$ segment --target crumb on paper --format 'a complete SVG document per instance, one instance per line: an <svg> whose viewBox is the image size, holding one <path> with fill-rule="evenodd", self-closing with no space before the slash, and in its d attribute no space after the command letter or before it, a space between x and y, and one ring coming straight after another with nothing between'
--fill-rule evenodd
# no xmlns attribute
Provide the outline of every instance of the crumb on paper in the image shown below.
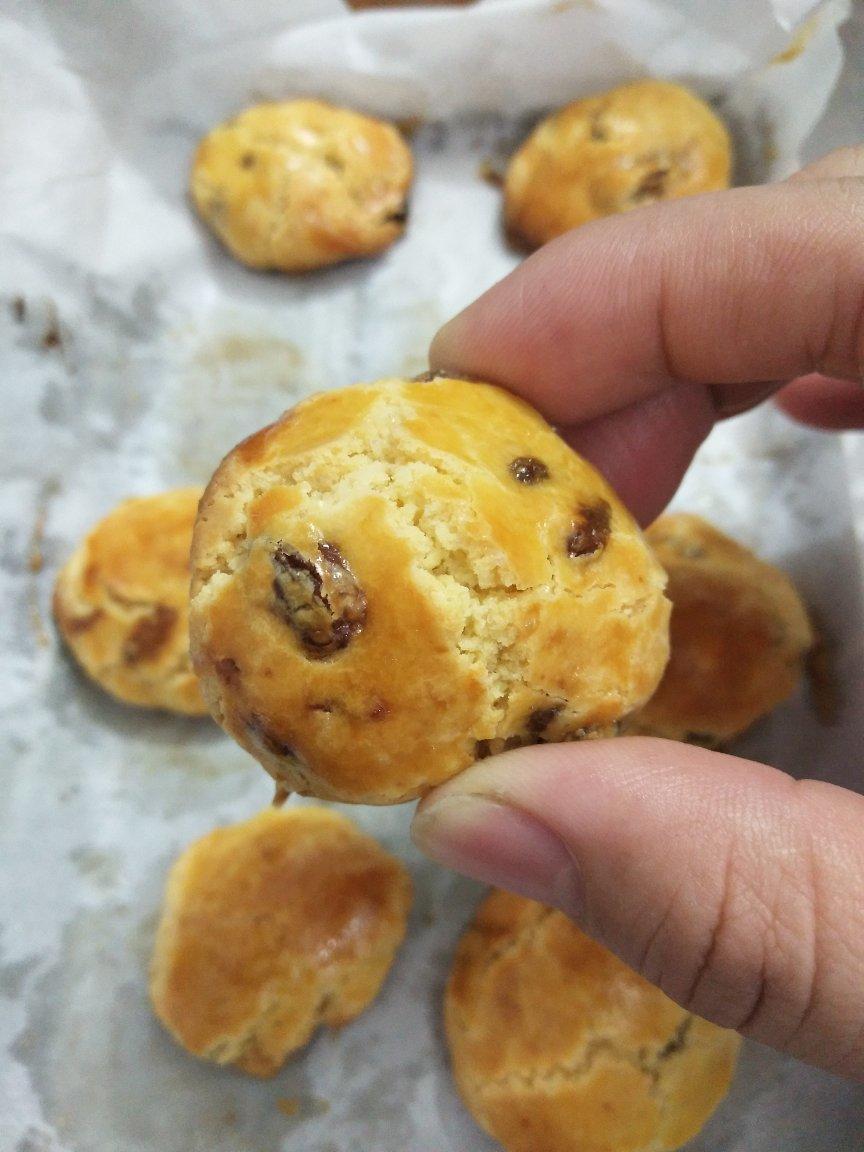
<svg viewBox="0 0 864 1152"><path fill-rule="evenodd" d="M477 171L478 178L495 188L499 188L503 187L504 181L504 174L500 166L488 159L484 159L479 165Z"/></svg>
<svg viewBox="0 0 864 1152"><path fill-rule="evenodd" d="M395 121L395 126L406 139L411 140L425 123L425 118L419 115L413 115Z"/></svg>
<svg viewBox="0 0 864 1152"><path fill-rule="evenodd" d="M58 349L62 356L65 352L64 330L56 303L50 298L44 297L38 300L34 306L24 295L18 294L7 299L9 310L13 320L16 324L29 326L37 347L44 351L51 351Z"/></svg>
<svg viewBox="0 0 864 1152"><path fill-rule="evenodd" d="M819 24L819 14L815 13L802 23L801 27L794 33L786 47L771 60L771 64L779 65L793 62L800 56L815 33Z"/></svg>
<svg viewBox="0 0 864 1152"><path fill-rule="evenodd" d="M596 0L553 0L548 11L555 14L567 12L576 8L594 9L596 6Z"/></svg>
<svg viewBox="0 0 864 1152"><path fill-rule="evenodd" d="M195 361L198 366L217 370L224 365L236 365L240 367L265 361L269 364L279 365L285 371L296 369L304 364L303 354L294 342L275 336L228 333L218 335L211 341L202 345L197 351Z"/></svg>
<svg viewBox="0 0 864 1152"><path fill-rule="evenodd" d="M40 494L27 551L26 566L30 574L35 578L44 569L44 555L43 548L46 520L50 502L61 488L56 478L51 478L44 484ZM38 582L34 579L30 581L29 594L29 616L38 647L49 647L50 640L40 606Z"/></svg>
<svg viewBox="0 0 864 1152"><path fill-rule="evenodd" d="M44 350L49 350L62 346L62 335L56 310L52 307L48 317L46 327L41 338L41 344Z"/></svg>
<svg viewBox="0 0 864 1152"><path fill-rule="evenodd" d="M327 1114L331 1108L328 1100L312 1096L303 1096L298 1098L279 1098L276 1102L276 1107L281 1114L289 1118L299 1118L306 1119Z"/></svg>

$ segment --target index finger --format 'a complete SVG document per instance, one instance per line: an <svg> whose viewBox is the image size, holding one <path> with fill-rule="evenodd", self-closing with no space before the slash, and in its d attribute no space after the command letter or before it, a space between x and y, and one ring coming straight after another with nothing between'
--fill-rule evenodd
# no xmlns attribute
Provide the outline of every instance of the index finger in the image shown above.
<svg viewBox="0 0 864 1152"><path fill-rule="evenodd" d="M773 385L812 371L860 381L864 349L864 181L818 179L704 195L585 225L540 250L442 329L432 343L431 366L493 380L526 397L552 421L567 428L591 425L589 455L629 499L628 478L618 479L619 464L627 460L649 489L633 494L649 517L669 497L716 411L737 410L764 396ZM663 445L667 418L675 410L677 443ZM585 429L568 436L585 450ZM642 463L657 467L649 477ZM612 412L626 415L610 422Z"/></svg>

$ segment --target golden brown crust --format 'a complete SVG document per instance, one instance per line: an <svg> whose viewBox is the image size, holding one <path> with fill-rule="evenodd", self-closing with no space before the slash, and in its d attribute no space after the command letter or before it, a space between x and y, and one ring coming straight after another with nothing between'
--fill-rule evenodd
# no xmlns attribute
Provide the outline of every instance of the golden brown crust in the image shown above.
<svg viewBox="0 0 864 1152"><path fill-rule="evenodd" d="M377 995L402 940L411 900L411 883L405 868L345 817L323 808L270 809L243 823L213 831L189 846L175 863L170 874L151 967L150 994L156 1014L175 1039L194 1055L220 1063L231 1063L256 1076L272 1076L290 1053L306 1044L319 1026L338 1026L358 1016Z"/></svg>
<svg viewBox="0 0 864 1152"><path fill-rule="evenodd" d="M508 232L519 243L532 249L587 221L650 203L728 187L731 163L730 140L725 126L702 100L680 85L651 80L628 84L571 104L541 122L509 163L505 181L505 219Z"/></svg>
<svg viewBox="0 0 864 1152"><path fill-rule="evenodd" d="M789 578L701 518L690 514L667 514L648 528L647 537L669 578L668 592L672 603L670 660L659 688L647 705L627 721L626 731L715 746L732 739L784 701L798 686L814 637L804 605Z"/></svg>
<svg viewBox="0 0 864 1152"><path fill-rule="evenodd" d="M119 699L129 703L194 715L207 714L188 651L189 553L200 488L187 488L123 502L93 529L58 574L52 605L57 626L77 662L95 682Z"/></svg>
<svg viewBox="0 0 864 1152"><path fill-rule="evenodd" d="M233 450L217 470L202 500L193 547L192 648L196 667L214 716L286 789L350 802L392 803L411 798L491 752L514 743L565 740L608 731L653 692L666 661L668 608L661 573L635 523L599 475L577 456L525 402L493 386L439 377L429 381L390 380L314 396ZM529 477L527 460L542 462L547 475Z"/></svg>
<svg viewBox="0 0 864 1152"><path fill-rule="evenodd" d="M382 251L400 237L405 227L407 198L412 178L411 150L394 125L316 100L296 100L256 105L211 131L200 143L194 158L190 181L191 196L198 213L239 261L254 268L299 272Z"/></svg>
<svg viewBox="0 0 864 1152"><path fill-rule="evenodd" d="M455 1078L465 1103L479 1124L510 1152L668 1152L693 1137L726 1094L733 1071L740 1038L686 1012L574 926L562 913L505 892L493 892L482 904L459 944L445 994L445 1022Z"/></svg>

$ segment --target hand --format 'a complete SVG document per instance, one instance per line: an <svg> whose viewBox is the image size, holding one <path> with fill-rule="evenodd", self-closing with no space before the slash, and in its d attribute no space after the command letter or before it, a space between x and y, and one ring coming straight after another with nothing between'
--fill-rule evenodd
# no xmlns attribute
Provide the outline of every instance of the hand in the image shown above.
<svg viewBox="0 0 864 1152"><path fill-rule="evenodd" d="M414 839L430 856L476 878L558 906L687 1009L828 1069L864 1079L864 797L826 783L791 778L767 766L669 741L636 738L523 748L480 763L424 798L414 820ZM695 197L587 225L545 247L440 331L431 348L431 365L497 381L533 401L577 449L596 463L643 522L651 521L672 495L696 449L718 418L744 410L773 393L791 415L825 428L864 427L864 149L847 149L825 158L786 183Z"/></svg>

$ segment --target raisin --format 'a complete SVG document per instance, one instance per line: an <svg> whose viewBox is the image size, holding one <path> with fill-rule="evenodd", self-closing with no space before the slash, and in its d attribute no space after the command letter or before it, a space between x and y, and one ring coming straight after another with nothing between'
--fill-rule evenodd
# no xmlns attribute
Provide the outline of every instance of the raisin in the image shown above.
<svg viewBox="0 0 864 1152"><path fill-rule="evenodd" d="M63 617L62 624L66 631L71 635L76 635L87 631L95 625L104 615L103 610L97 608L85 616L71 617Z"/></svg>
<svg viewBox="0 0 864 1152"><path fill-rule="evenodd" d="M442 379L453 378L447 373L440 370L431 370L418 374L411 378L413 382L424 383L431 382L438 379Z"/></svg>
<svg viewBox="0 0 864 1152"><path fill-rule="evenodd" d="M536 742L535 740L520 734L515 734L505 738L501 737L476 741L474 751L475 759L481 760L493 755L497 755L503 752L525 746Z"/></svg>
<svg viewBox="0 0 864 1152"><path fill-rule="evenodd" d="M594 506L583 506L578 509L571 532L566 541L566 550L569 557L576 558L593 554L603 549L609 539L611 528L611 508L605 500Z"/></svg>
<svg viewBox="0 0 864 1152"><path fill-rule="evenodd" d="M122 649L123 662L130 665L149 659L153 659L166 644L173 630L177 617L177 610L165 605L157 605L150 613L138 620L126 639Z"/></svg>
<svg viewBox="0 0 864 1152"><path fill-rule="evenodd" d="M718 740L717 736L712 734L693 731L689 731L684 734L684 742L710 749L716 748L718 744Z"/></svg>
<svg viewBox="0 0 864 1152"><path fill-rule="evenodd" d="M666 168L658 168L650 171L644 176L632 194L631 199L636 202L640 202L648 200L652 201L662 198L666 190L666 184L670 171Z"/></svg>
<svg viewBox="0 0 864 1152"><path fill-rule="evenodd" d="M548 468L544 462L535 457L517 457L509 464L509 470L514 479L523 485L533 485L548 479L550 474Z"/></svg>
<svg viewBox="0 0 864 1152"><path fill-rule="evenodd" d="M529 714L526 725L528 732L535 737L540 737L563 709L563 704L557 704L544 708L534 710Z"/></svg>
<svg viewBox="0 0 864 1152"><path fill-rule="evenodd" d="M236 661L227 657L218 659L214 663L214 669L219 679L227 685L234 687L239 683L240 675L240 670Z"/></svg>
<svg viewBox="0 0 864 1152"><path fill-rule="evenodd" d="M276 756L293 760L300 760L293 747L270 729L262 716L253 712L244 722L252 741L259 747Z"/></svg>
<svg viewBox="0 0 864 1152"><path fill-rule="evenodd" d="M310 558L280 542L274 551L273 562L276 573L272 585L279 613L293 629L309 655L315 658L322 658L345 648L364 627L367 616L366 596L337 546L322 540L318 545L318 557Z"/></svg>
<svg viewBox="0 0 864 1152"><path fill-rule="evenodd" d="M693 1025L694 1016L688 1015L680 1024L673 1035L656 1054L656 1062L661 1062L683 1050L686 1046L689 1033Z"/></svg>

